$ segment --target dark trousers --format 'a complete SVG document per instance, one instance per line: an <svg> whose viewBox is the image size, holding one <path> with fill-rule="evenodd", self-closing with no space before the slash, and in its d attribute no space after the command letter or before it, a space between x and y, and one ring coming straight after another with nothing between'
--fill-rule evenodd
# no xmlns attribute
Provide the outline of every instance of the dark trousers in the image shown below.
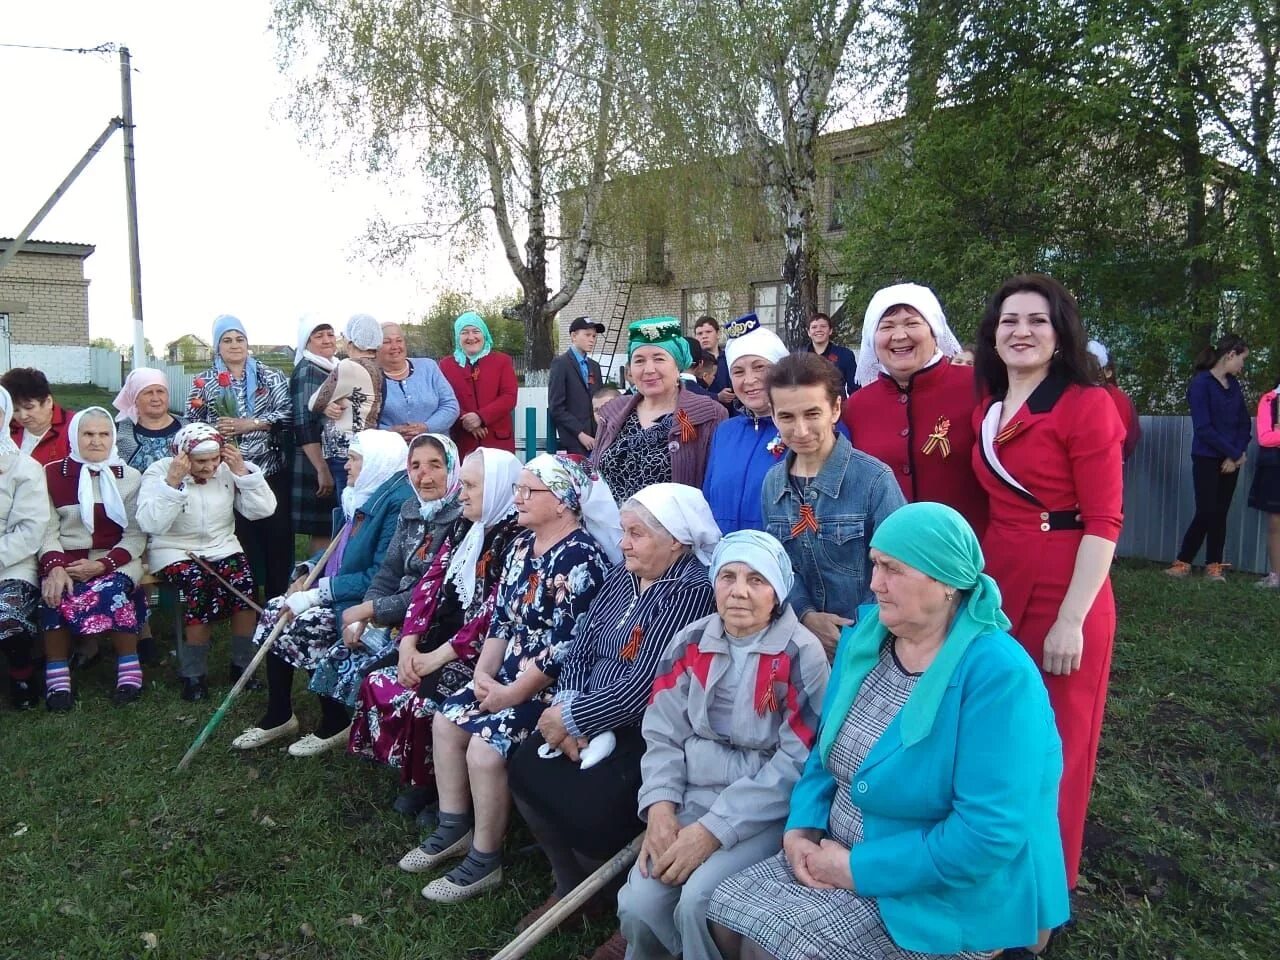
<svg viewBox="0 0 1280 960"><path fill-rule="evenodd" d="M264 586L266 599L283 595L288 588L290 574L294 565L294 546L291 519L291 479L287 471L283 470L268 477L268 484L277 498L277 508L271 516L258 520L247 520L237 512L235 516L235 531L253 570L255 583Z"/></svg>
<svg viewBox="0 0 1280 960"><path fill-rule="evenodd" d="M1207 538L1205 563L1221 563L1223 558L1228 514L1239 476L1239 470L1225 475L1220 469L1223 458L1192 456L1192 471L1196 512L1184 535L1177 559L1190 564Z"/></svg>

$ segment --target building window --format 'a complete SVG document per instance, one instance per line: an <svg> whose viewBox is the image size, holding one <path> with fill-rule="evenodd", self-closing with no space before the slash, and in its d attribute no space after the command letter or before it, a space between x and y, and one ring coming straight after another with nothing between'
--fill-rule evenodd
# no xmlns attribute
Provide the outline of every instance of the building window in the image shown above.
<svg viewBox="0 0 1280 960"><path fill-rule="evenodd" d="M786 302L786 286L779 282L752 284L752 307L762 326L776 332L781 328Z"/></svg>
<svg viewBox="0 0 1280 960"><path fill-rule="evenodd" d="M683 327L690 334L698 318L709 315L716 318L723 325L730 319L730 295L728 289L709 288L685 289L684 294L684 304Z"/></svg>
<svg viewBox="0 0 1280 960"><path fill-rule="evenodd" d="M847 313L846 302L852 288L851 284L843 280L833 279L828 282L828 292L826 312L835 321L838 314L842 316L841 311Z"/></svg>
<svg viewBox="0 0 1280 960"><path fill-rule="evenodd" d="M834 162L830 176L831 188L831 203L829 215L828 229L833 231L845 229L844 212L848 204L858 202L880 175L871 153L839 159Z"/></svg>

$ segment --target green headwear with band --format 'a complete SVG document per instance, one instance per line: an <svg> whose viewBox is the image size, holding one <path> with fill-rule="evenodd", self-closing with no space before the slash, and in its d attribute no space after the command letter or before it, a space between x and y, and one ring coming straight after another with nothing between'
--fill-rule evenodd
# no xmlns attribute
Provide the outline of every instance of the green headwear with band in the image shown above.
<svg viewBox="0 0 1280 960"><path fill-rule="evenodd" d="M647 346L659 347L669 353L675 361L679 370L684 371L692 365L692 358L688 344L682 335L679 321L673 317L655 317L632 322L628 327L629 340L628 347L628 361L637 348Z"/></svg>
<svg viewBox="0 0 1280 960"><path fill-rule="evenodd" d="M939 705L956 669L972 641L982 634L1007 631L1012 625L1001 609L1001 594L994 580L982 572L985 561L974 531L957 511L941 503L917 502L899 508L877 526L869 546L964 594L944 643L915 686L900 713L902 740L905 747L923 740L931 731ZM864 614L857 625L844 628L836 654L837 666L843 677L838 691L830 698L823 715L830 719L820 732L819 742L823 757L827 756L862 682L875 665L888 634L876 605Z"/></svg>
<svg viewBox="0 0 1280 960"><path fill-rule="evenodd" d="M467 311L458 316L454 322L454 346L453 357L461 367L466 367L468 363L476 363L490 352L493 346L493 339L485 321L478 313ZM474 356L469 358L461 346L460 339L461 331L468 326L473 326L480 330L484 338L484 347Z"/></svg>

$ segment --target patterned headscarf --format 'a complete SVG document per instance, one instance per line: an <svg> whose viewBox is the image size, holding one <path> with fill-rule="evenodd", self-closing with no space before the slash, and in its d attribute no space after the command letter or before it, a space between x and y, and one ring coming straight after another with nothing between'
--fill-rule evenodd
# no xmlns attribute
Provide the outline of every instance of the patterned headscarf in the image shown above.
<svg viewBox="0 0 1280 960"><path fill-rule="evenodd" d="M637 348L648 346L658 347L670 353L681 373L692 365L692 356L687 342L681 333L679 321L673 317L655 317L632 322L628 327L629 340L628 347L628 360Z"/></svg>
<svg viewBox="0 0 1280 960"><path fill-rule="evenodd" d="M465 368L469 363L475 364L491 352L493 345L493 339L485 321L480 315L472 311L467 311L457 317L454 322L454 346L453 357L460 367ZM484 338L484 347L474 356L469 357L460 345L460 332L467 326L472 326L480 330Z"/></svg>
<svg viewBox="0 0 1280 960"><path fill-rule="evenodd" d="M115 422L107 410L99 406L91 406L73 415L69 428L70 458L81 465L77 490L79 509L83 525L91 534L94 530L94 500L92 478L98 476L103 505L108 517L124 530L128 524L127 512L118 488L115 475L110 467L124 465L116 447L116 431ZM111 445L106 458L101 461L89 462L84 459L80 450L79 426L86 417L102 417L111 427Z"/></svg>
<svg viewBox="0 0 1280 960"><path fill-rule="evenodd" d="M185 426L172 437L171 446L174 456L183 453L193 455L220 452L226 440L212 425L196 422Z"/></svg>
<svg viewBox="0 0 1280 960"><path fill-rule="evenodd" d="M367 314L355 314L349 318L344 331L344 338L352 345L362 350L377 350L381 345L383 340L382 327L375 318Z"/></svg>
<svg viewBox="0 0 1280 960"><path fill-rule="evenodd" d="M168 391L168 380L163 372L154 368L140 367L131 371L113 401L113 405L119 412L115 418L117 422L128 420L136 424L138 420L137 397L143 390L153 386L163 386Z"/></svg>
<svg viewBox="0 0 1280 960"><path fill-rule="evenodd" d="M554 496L580 516L584 528L597 542L612 564L619 562L622 556L620 548L621 532L619 513L611 491L605 479L588 470L580 463L566 454L541 454L525 464L523 469L533 474L547 486Z"/></svg>
<svg viewBox="0 0 1280 960"><path fill-rule="evenodd" d="M417 435L409 445L406 461L411 458L413 450L421 437L429 437L443 449L447 476L445 493L436 500L423 500L414 486L414 491L420 505L420 516L425 521L431 521L446 504L456 501L460 483L460 457L456 444L446 435L431 433Z"/></svg>
<svg viewBox="0 0 1280 960"><path fill-rule="evenodd" d="M0 414L4 418L0 422L0 455L20 453L20 448L12 441L9 426L13 414L13 402L11 396L4 387L0 385Z"/></svg>

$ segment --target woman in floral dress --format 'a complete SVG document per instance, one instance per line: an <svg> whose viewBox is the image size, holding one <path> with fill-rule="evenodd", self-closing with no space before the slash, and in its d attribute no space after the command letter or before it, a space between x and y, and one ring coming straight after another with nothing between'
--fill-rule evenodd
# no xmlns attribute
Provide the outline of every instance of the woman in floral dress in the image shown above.
<svg viewBox="0 0 1280 960"><path fill-rule="evenodd" d="M516 540L502 572L495 613L471 683L447 700L432 722L440 810L438 826L422 845L402 858L400 868L416 873L466 853L463 863L422 890L425 898L441 902L459 902L502 884L501 851L510 805L506 774L506 757L532 733L543 710L551 703L560 666L579 620L585 616L612 563L620 559L618 511L606 483L566 456L541 455L527 463L514 490L518 520L526 532Z"/></svg>

